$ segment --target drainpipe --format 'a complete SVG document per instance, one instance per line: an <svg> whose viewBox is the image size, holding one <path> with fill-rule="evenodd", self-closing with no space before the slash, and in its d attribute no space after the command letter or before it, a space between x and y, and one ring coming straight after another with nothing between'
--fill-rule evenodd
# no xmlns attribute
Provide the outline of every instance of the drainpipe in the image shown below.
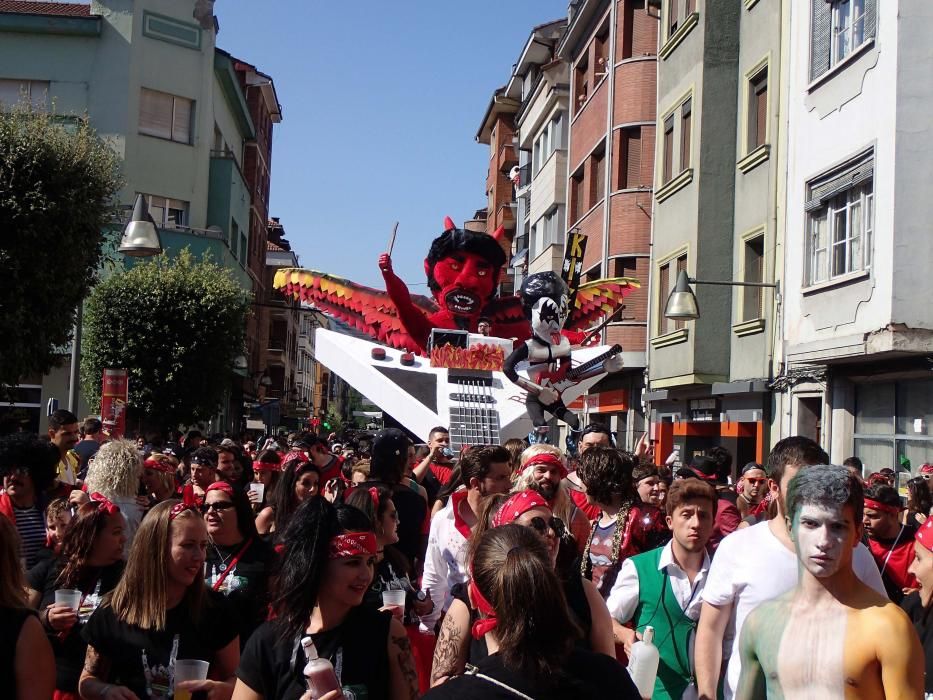
<svg viewBox="0 0 933 700"><path fill-rule="evenodd" d="M606 122L607 141L605 151L604 203L601 272L601 277L608 277L608 263L610 231L610 194L612 190L612 173L614 105L614 77L616 57L616 42L617 4L616 0L612 0L610 4L610 18L609 22L610 44L607 70L608 90L608 104Z"/></svg>

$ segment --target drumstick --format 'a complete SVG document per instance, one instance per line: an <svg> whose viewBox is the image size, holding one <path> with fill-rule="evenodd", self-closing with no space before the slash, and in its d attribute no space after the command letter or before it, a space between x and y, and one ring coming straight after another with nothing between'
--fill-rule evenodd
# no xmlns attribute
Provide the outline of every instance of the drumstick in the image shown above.
<svg viewBox="0 0 933 700"><path fill-rule="evenodd" d="M400 222L395 222L389 242L387 250L387 255L391 256L395 241L396 237L397 230Z"/></svg>

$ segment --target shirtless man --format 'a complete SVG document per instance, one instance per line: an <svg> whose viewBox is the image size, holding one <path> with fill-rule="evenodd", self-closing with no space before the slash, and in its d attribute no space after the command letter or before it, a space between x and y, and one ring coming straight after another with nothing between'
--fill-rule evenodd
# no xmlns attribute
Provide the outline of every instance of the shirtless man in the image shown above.
<svg viewBox="0 0 933 700"><path fill-rule="evenodd" d="M860 539L863 504L863 486L845 467L817 466L799 472L788 487L786 521L797 551L799 578L796 588L756 608L745 621L739 646L742 659L742 670L736 694L737 700L750 700L759 698L880 699L923 698L924 681L923 650L908 618L900 608L858 580L852 568L853 551Z"/></svg>

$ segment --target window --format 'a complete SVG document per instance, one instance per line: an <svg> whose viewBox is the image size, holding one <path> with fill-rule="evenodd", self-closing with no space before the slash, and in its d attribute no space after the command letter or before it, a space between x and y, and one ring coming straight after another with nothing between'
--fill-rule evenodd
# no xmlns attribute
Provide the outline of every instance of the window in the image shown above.
<svg viewBox="0 0 933 700"><path fill-rule="evenodd" d="M765 144L767 140L768 92L768 70L767 65L751 78L748 85L747 138L747 153Z"/></svg>
<svg viewBox="0 0 933 700"><path fill-rule="evenodd" d="M585 54L576 65L574 76L574 84L575 106L574 113L576 114L586 101L588 97L588 60Z"/></svg>
<svg viewBox="0 0 933 700"><path fill-rule="evenodd" d="M20 104L29 103L34 110L41 111L47 110L49 99L49 81L39 81L12 79L0 79L0 103L3 107L10 108Z"/></svg>
<svg viewBox="0 0 933 700"><path fill-rule="evenodd" d="M619 184L619 189L629 189L643 186L641 163L641 152L642 144L640 127L631 127L620 130Z"/></svg>
<svg viewBox="0 0 933 700"><path fill-rule="evenodd" d="M555 151L563 147L564 135L564 122L563 113L559 112L556 116L546 123L534 141L532 162L533 176L534 178Z"/></svg>
<svg viewBox="0 0 933 700"><path fill-rule="evenodd" d="M582 202L583 190L583 169L582 167L570 177L570 221L577 221L583 212Z"/></svg>
<svg viewBox="0 0 933 700"><path fill-rule="evenodd" d="M605 151L604 147L600 147L600 149L591 156L591 166L589 208L595 207L597 203L603 199L605 192Z"/></svg>
<svg viewBox="0 0 933 700"><path fill-rule="evenodd" d="M811 59L810 80L815 80L845 59L866 42L875 36L876 26L877 0L812 0L811 10L810 51Z"/></svg>
<svg viewBox="0 0 933 700"><path fill-rule="evenodd" d="M743 274L743 282L760 283L764 281L764 236L762 235L745 241L744 247ZM741 321L747 321L763 318L763 290L759 287L743 287L742 292L742 308Z"/></svg>
<svg viewBox="0 0 933 700"><path fill-rule="evenodd" d="M667 117L664 121L663 128L663 159L662 182L665 183L669 182L673 176L673 160L674 138L674 114Z"/></svg>
<svg viewBox="0 0 933 700"><path fill-rule="evenodd" d="M230 235L228 245L235 258L237 254L237 248L239 241L239 227L235 221L231 220L230 225Z"/></svg>
<svg viewBox="0 0 933 700"><path fill-rule="evenodd" d="M696 0L670 0L668 11L668 32L667 37L669 38L675 34L677 29L681 27L686 19L696 11Z"/></svg>
<svg viewBox="0 0 933 700"><path fill-rule="evenodd" d="M191 128L193 112L193 101L186 98L176 96L166 93L142 88L140 101L139 132L143 134L187 144L191 144Z"/></svg>
<svg viewBox="0 0 933 700"><path fill-rule="evenodd" d="M612 277L638 277L637 273L636 258L632 257L618 257L611 260Z"/></svg>
<svg viewBox="0 0 933 700"><path fill-rule="evenodd" d="M664 312L668 298L676 283L676 279L681 271L685 271L687 267L687 256L685 253L666 262L659 267L658 290L658 334L663 335L683 328L686 323L682 320L673 320L665 317Z"/></svg>
<svg viewBox="0 0 933 700"><path fill-rule="evenodd" d="M188 202L154 195L144 195L147 200L149 211L157 227L169 229L187 226Z"/></svg>
<svg viewBox="0 0 933 700"><path fill-rule="evenodd" d="M854 454L862 460L869 474L885 466L897 466L902 458L909 459L915 473L920 464L933 463L933 380L916 378L907 381L859 383L855 386Z"/></svg>
<svg viewBox="0 0 933 700"><path fill-rule="evenodd" d="M691 132L692 108L692 98L688 98L681 107L681 139L680 162L680 170L681 172L690 167Z"/></svg>
<svg viewBox="0 0 933 700"><path fill-rule="evenodd" d="M550 246L561 242L562 238L560 234L560 225L563 211L560 207L554 207L540 219L536 223L531 230L531 244L530 257L532 260L542 253Z"/></svg>
<svg viewBox="0 0 933 700"><path fill-rule="evenodd" d="M594 83L598 83L608 72L608 42L609 30L607 24L600 32L594 41L595 70L594 79Z"/></svg>
<svg viewBox="0 0 933 700"><path fill-rule="evenodd" d="M808 201L805 206L808 217L807 253L808 265L807 283L811 285L832 280L853 273L870 269L873 227L873 158L869 156L836 170L831 176L821 178L809 185Z"/></svg>

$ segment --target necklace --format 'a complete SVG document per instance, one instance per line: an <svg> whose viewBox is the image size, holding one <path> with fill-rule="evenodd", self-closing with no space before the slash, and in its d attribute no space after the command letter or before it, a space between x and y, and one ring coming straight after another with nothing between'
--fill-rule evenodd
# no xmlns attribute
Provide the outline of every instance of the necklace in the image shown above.
<svg viewBox="0 0 933 700"><path fill-rule="evenodd" d="M226 571L227 567L227 562L230 558L232 556L233 552L228 553L226 556L223 556L215 543L211 539L211 545L220 561L218 568L220 572Z"/></svg>
<svg viewBox="0 0 933 700"><path fill-rule="evenodd" d="M621 553L621 545L631 506L631 503L624 503L616 513L616 527L614 532L610 555L611 564L615 566ZM592 525L585 547L581 564L581 572L584 577L589 579L592 573L592 564L590 560L590 549L592 540L599 525L600 518L597 518Z"/></svg>

